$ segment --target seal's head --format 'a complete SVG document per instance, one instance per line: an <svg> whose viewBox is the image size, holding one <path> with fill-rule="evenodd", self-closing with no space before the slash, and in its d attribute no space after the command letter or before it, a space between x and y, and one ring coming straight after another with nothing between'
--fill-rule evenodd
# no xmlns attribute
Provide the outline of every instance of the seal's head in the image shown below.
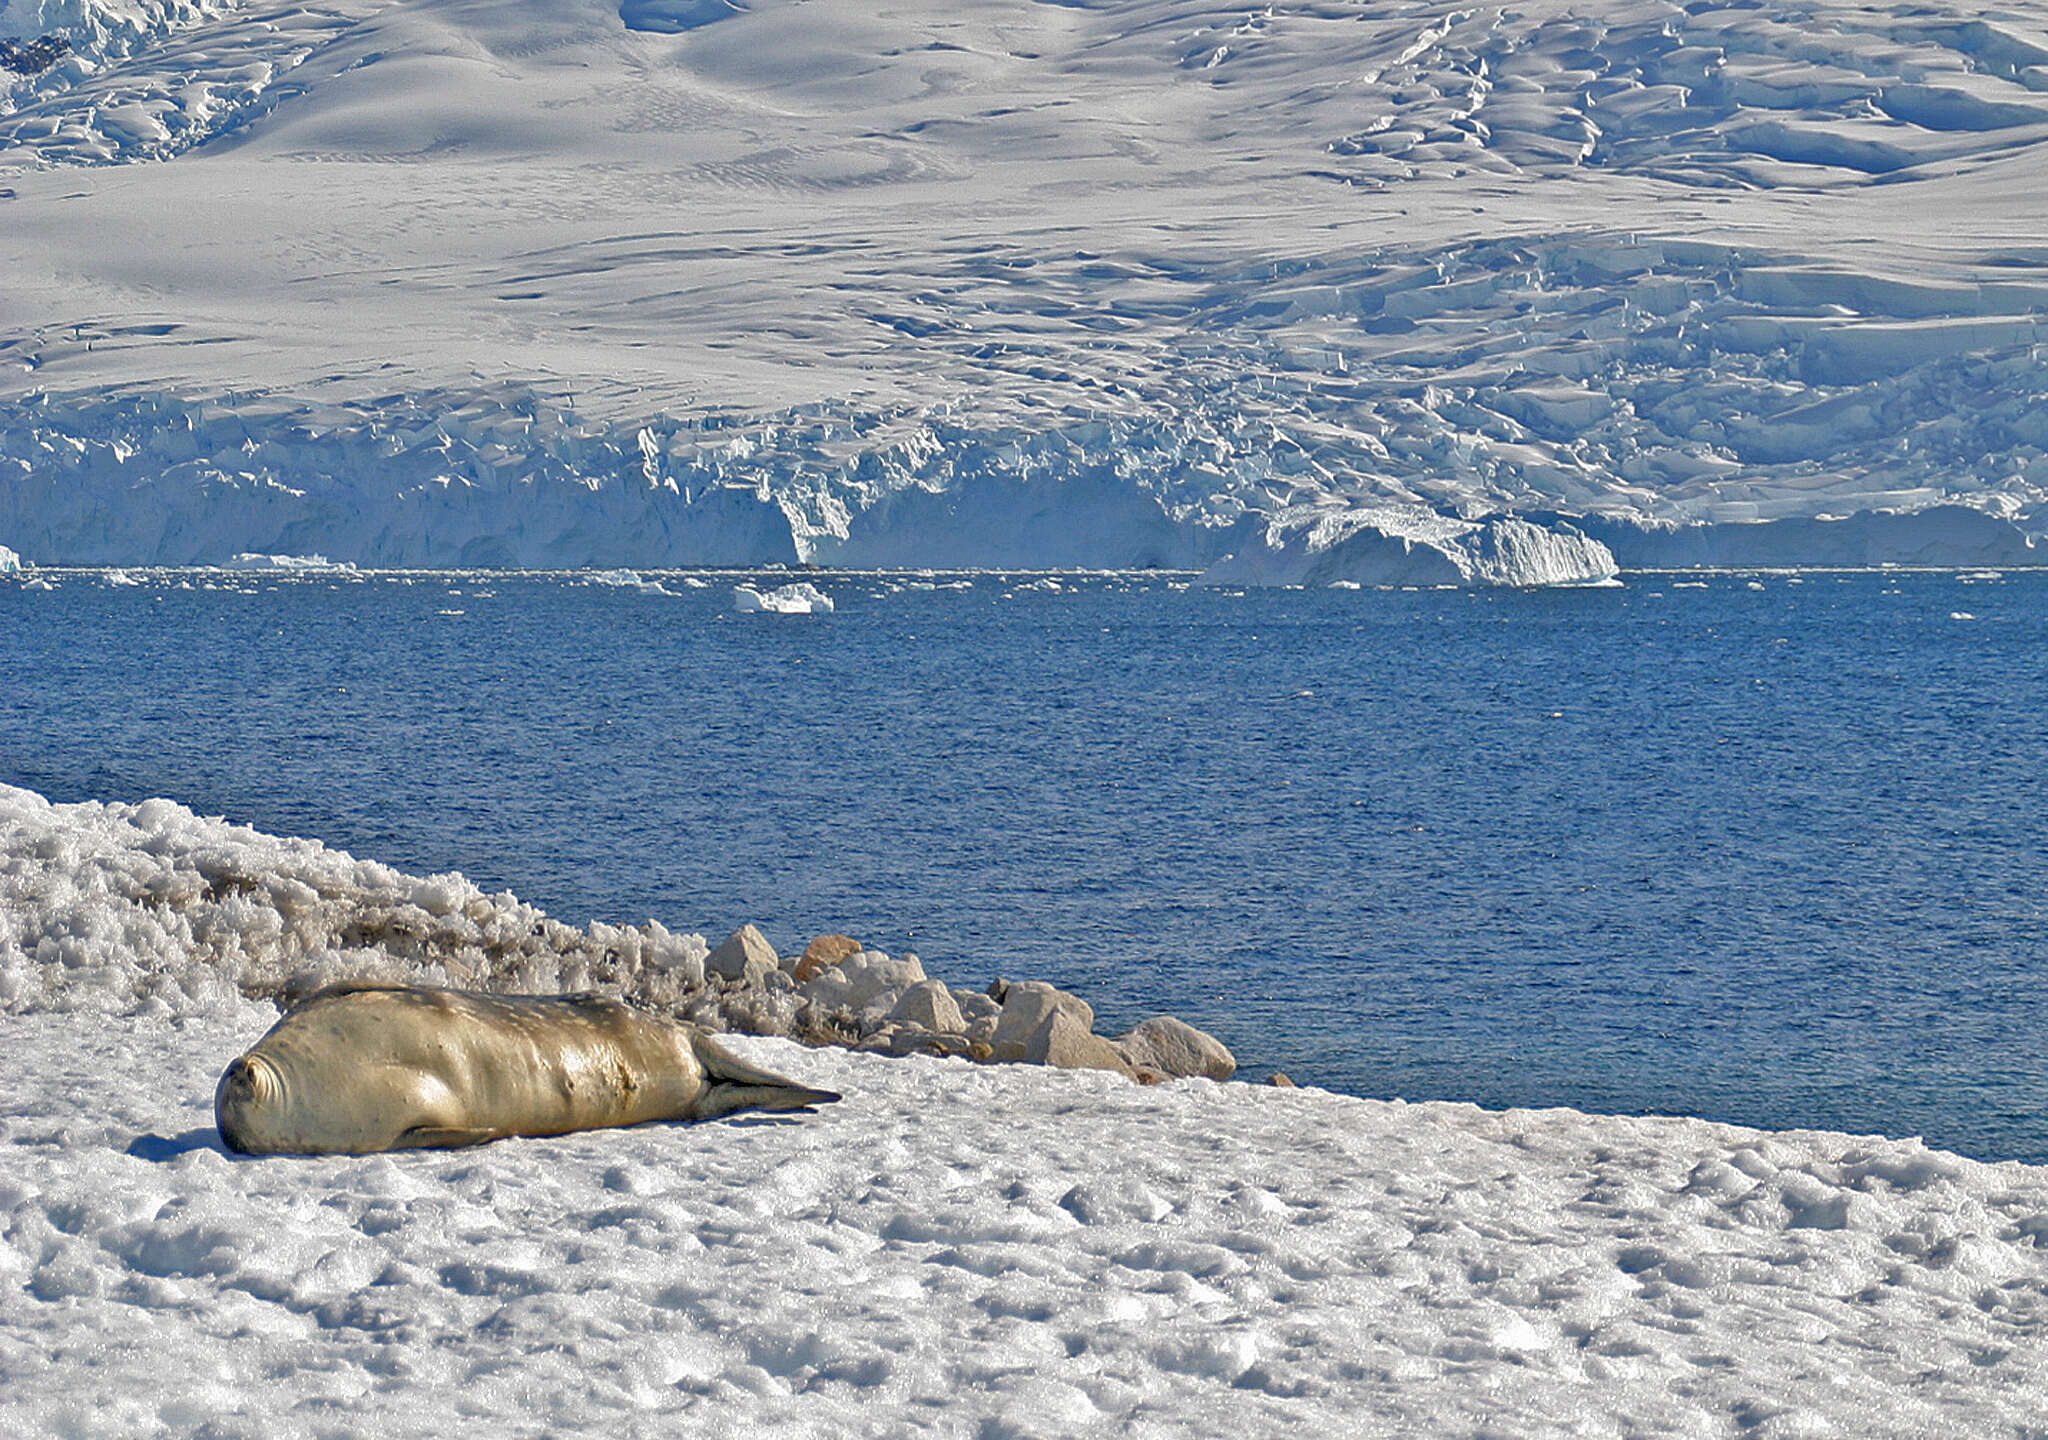
<svg viewBox="0 0 2048 1440"><path fill-rule="evenodd" d="M261 1055L253 1052L237 1057L225 1070L216 1090L216 1123L224 1142L233 1150L251 1153L267 1150L287 1100L283 1077L276 1067Z"/></svg>

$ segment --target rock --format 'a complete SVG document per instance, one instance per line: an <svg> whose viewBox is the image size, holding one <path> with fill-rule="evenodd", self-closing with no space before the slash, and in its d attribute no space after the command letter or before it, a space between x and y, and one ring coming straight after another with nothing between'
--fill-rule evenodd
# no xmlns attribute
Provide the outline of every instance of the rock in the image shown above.
<svg viewBox="0 0 2048 1440"><path fill-rule="evenodd" d="M1070 1010L1058 1009L1051 1012L1043 1023L1026 1041L1024 1059L1029 1062L1060 1068L1084 1068L1114 1071L1129 1076L1133 1071L1115 1045L1081 1025Z"/></svg>
<svg viewBox="0 0 2048 1440"><path fill-rule="evenodd" d="M1000 1014L1001 1004L982 992L950 987L950 994L965 1022L969 1025L985 1019L993 1021Z"/></svg>
<svg viewBox="0 0 2048 1440"><path fill-rule="evenodd" d="M794 964L794 977L799 984L809 981L823 970L837 966L850 957L862 952L863 946L851 937L840 934L827 934L814 938Z"/></svg>
<svg viewBox="0 0 2048 1440"><path fill-rule="evenodd" d="M1083 1033L1092 1033L1094 1021L1093 1009L1086 1002L1045 982L1016 982L1007 985L1000 1015L991 1042L996 1058L1006 1060L1024 1060L1027 1042L1055 1012L1063 1011L1073 1019Z"/></svg>
<svg viewBox="0 0 2048 1440"><path fill-rule="evenodd" d="M1011 984L1007 979L999 977L990 983L986 991L987 996L999 1005L1005 1001Z"/></svg>
<svg viewBox="0 0 2048 1440"><path fill-rule="evenodd" d="M1298 1088L1295 1082L1284 1072L1275 1071L1269 1078L1268 1083L1274 1087L1285 1088Z"/></svg>
<svg viewBox="0 0 2048 1440"><path fill-rule="evenodd" d="M1134 1068L1151 1068L1173 1077L1202 1076L1214 1079L1228 1079L1236 1073L1236 1061L1226 1047L1213 1037L1173 1017L1161 1016L1148 1019L1114 1042L1125 1061Z"/></svg>
<svg viewBox="0 0 2048 1440"><path fill-rule="evenodd" d="M956 1034L936 1034L906 1026L893 1033L888 1052L895 1057L920 1054L943 1058L965 1055L970 1050L963 1036Z"/></svg>
<svg viewBox="0 0 2048 1440"><path fill-rule="evenodd" d="M968 1026L960 1009L945 985L938 981L928 979L913 984L906 989L891 1012L891 1020L916 1026L928 1032L947 1034L963 1034Z"/></svg>
<svg viewBox="0 0 2048 1440"><path fill-rule="evenodd" d="M899 1028L893 1025L885 1025L864 1036L853 1048L859 1051L889 1053L901 1032Z"/></svg>
<svg viewBox="0 0 2048 1440"><path fill-rule="evenodd" d="M821 970L799 987L806 996L829 1008L846 1007L860 1013L886 999L887 1008L893 1008L902 992L926 979L921 963L911 954L895 961L881 951L862 951L833 966Z"/></svg>
<svg viewBox="0 0 2048 1440"><path fill-rule="evenodd" d="M766 976L780 967L779 956L764 935L753 924L745 924L709 954L705 964L709 972L751 987L765 983Z"/></svg>

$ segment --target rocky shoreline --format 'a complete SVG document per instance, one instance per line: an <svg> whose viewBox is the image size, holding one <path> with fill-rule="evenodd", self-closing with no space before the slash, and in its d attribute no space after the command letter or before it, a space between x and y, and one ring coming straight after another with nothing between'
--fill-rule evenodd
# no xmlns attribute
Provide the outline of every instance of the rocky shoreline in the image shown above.
<svg viewBox="0 0 2048 1440"><path fill-rule="evenodd" d="M700 934L673 931L660 923L567 925L508 892L487 893L458 872L419 877L306 840L267 835L171 802L53 804L33 792L0 785L0 1012L43 1009L156 1013L174 1017L207 1011L231 994L286 1005L328 984L355 982L439 986L504 993L600 992L720 1033L737 1032L898 1056L919 1054L1111 1071L1143 1083L1188 1076L1231 1077L1236 1063L1222 1042L1171 1017L1157 1016L1114 1038L1098 1035L1089 1003L1046 982L998 979L984 990L961 989L928 976L916 954L890 955L843 934L820 935L799 952L782 956L755 925L743 925L714 949Z"/></svg>
<svg viewBox="0 0 2048 1440"><path fill-rule="evenodd" d="M1237 1072L1235 1059L1221 1041L1171 1016L1154 1016L1114 1039L1096 1034L1094 1010L1085 1000L1046 982L997 979L985 991L957 988L928 976L915 953L892 957L841 933L818 936L799 954L781 955L758 928L748 923L704 957L693 995L669 1007L680 1017L715 1032L731 1030L893 1055L957 1056L979 1062L1022 1063L1117 1072L1144 1084L1194 1076L1228 1080Z"/></svg>

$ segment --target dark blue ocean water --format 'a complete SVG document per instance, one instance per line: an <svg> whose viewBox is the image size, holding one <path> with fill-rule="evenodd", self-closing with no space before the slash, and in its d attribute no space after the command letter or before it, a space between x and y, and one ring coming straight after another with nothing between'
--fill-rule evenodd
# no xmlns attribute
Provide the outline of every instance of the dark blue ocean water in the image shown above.
<svg viewBox="0 0 2048 1440"><path fill-rule="evenodd" d="M1914 1134L1979 1157L2048 1160L2048 573L1993 578L1917 573L1633 577L1619 590L1209 593L1154 576L1067 578L1057 594L982 575L966 589L914 589L871 577L820 577L838 613L797 617L734 613L729 578L669 598L539 575L240 581L221 591L188 574L125 587L74 573L49 594L0 583L0 777L63 800L167 797L276 832L303 834L415 871L457 869L575 921L656 919L712 938L753 919L785 948L828 929L920 956L953 984L1046 977L1090 997L1108 1031L1165 1010L1221 1034L1255 1077L1283 1067L1298 1081L1367 1095L1704 1115L1747 1123Z"/></svg>

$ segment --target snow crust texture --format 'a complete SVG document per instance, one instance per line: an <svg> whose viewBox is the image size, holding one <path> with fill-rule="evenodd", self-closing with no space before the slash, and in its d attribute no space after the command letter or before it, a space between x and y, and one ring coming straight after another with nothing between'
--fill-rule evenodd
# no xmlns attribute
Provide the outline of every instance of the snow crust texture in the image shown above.
<svg viewBox="0 0 2048 1440"><path fill-rule="evenodd" d="M278 1437L355 1434L702 1433L1068 1436L1323 1433L1844 1436L2025 1435L2038 1421L2048 1300L2039 1247L2048 1230L2048 1173L1970 1162L1907 1142L1747 1131L1694 1122L1387 1103L1195 1080L1142 1088L1102 1075L871 1057L756 1039L731 1041L751 1058L848 1097L820 1114L785 1123L666 1126L370 1158L237 1160L219 1149L207 1105L218 1068L270 1023L268 1007L229 1001L187 1022L33 1014L0 1019L7 1051L0 1192L0 1422L11 1434L184 1433Z"/></svg>
<svg viewBox="0 0 2048 1440"><path fill-rule="evenodd" d="M215 563L240 550L386 565L712 564L1268 567L1274 539L1333 525L1436 552L1436 522L1511 517L1561 537L1523 564L1425 555L1471 582L1537 583L1593 540L1622 565L1916 557L1928 563L2037 564L2048 464L2042 323L2048 308L2048 11L1849 3L1720 9L1638 0L1584 7L1280 5L1239 13L1187 1L874 8L851 0L470 6L450 0L339 0L293 8L13 3L0 33L68 36L65 61L8 81L0 122L11 287L0 307L0 541L43 563Z"/></svg>

